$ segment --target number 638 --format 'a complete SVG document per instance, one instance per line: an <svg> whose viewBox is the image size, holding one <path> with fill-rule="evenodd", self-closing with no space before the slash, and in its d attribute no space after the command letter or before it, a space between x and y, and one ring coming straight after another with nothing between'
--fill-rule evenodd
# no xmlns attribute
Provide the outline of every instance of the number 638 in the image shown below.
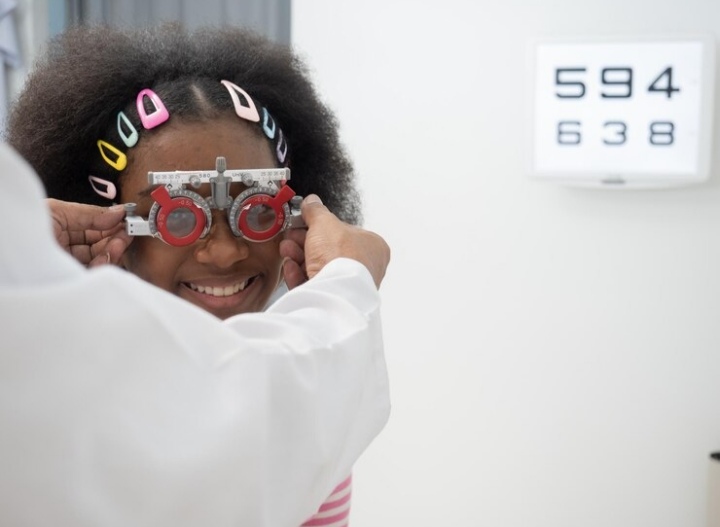
<svg viewBox="0 0 720 527"><path fill-rule="evenodd" d="M674 144L674 135L675 127L672 121L652 121L648 127L648 143L653 146L668 146ZM583 137L582 132L582 125L580 121L565 120L558 122L557 129L557 143L561 145L574 146L582 144ZM628 139L628 127L625 122L617 120L603 122L602 141L604 145L611 146L620 146L625 144Z"/></svg>

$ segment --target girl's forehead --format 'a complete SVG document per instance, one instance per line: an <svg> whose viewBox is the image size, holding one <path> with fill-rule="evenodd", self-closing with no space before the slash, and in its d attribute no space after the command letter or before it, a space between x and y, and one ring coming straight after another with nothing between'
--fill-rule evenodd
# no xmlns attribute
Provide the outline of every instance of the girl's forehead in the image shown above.
<svg viewBox="0 0 720 527"><path fill-rule="evenodd" d="M240 166L247 163L254 164L258 162L263 163L263 167L272 167L276 164L270 144L257 130L238 119L220 119L212 121L181 123L158 130L151 134L132 151L132 157L129 161L129 170L138 167L149 170L211 170L215 168L215 161L218 156L225 156L229 168L253 168L249 166Z"/></svg>

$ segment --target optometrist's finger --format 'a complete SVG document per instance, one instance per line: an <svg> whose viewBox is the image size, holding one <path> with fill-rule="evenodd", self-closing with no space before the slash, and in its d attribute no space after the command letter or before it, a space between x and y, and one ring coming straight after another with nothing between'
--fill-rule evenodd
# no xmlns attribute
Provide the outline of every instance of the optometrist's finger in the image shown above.
<svg viewBox="0 0 720 527"><path fill-rule="evenodd" d="M304 262L305 257L304 252L304 243L288 239L282 239L279 245L279 249L280 255L284 258L289 258L295 261L301 266Z"/></svg>
<svg viewBox="0 0 720 527"><path fill-rule="evenodd" d="M117 265L132 239L128 240L120 237L116 237L109 240L105 243L102 244L102 249L98 248L97 252L93 252L94 256L87 265L90 268L97 267L102 265L113 264Z"/></svg>
<svg viewBox="0 0 720 527"><path fill-rule="evenodd" d="M307 281L307 276L302 266L300 265L294 260L288 258L283 261L283 278L289 290L291 290Z"/></svg>
<svg viewBox="0 0 720 527"><path fill-rule="evenodd" d="M72 256L80 263L89 267L95 266L100 264L111 263L113 256L118 260L124 250L126 243L121 241L111 244L112 238L105 238L100 241L92 245L84 244L71 245L68 249Z"/></svg>
<svg viewBox="0 0 720 527"><path fill-rule="evenodd" d="M90 246L86 245L72 245L65 248L72 256L76 260L81 264L86 266L90 264L94 257Z"/></svg>
<svg viewBox="0 0 720 527"><path fill-rule="evenodd" d="M117 205L110 207L105 207L69 202L48 198L46 202L51 214L54 224L55 230L68 231L101 230L109 230L121 223L125 215L123 205Z"/></svg>
<svg viewBox="0 0 720 527"><path fill-rule="evenodd" d="M304 261L305 259L303 246L294 240L288 238L281 240L279 248L280 255L284 258L283 265L283 271L284 279L289 289L291 289L305 282L307 278L304 267Z"/></svg>
<svg viewBox="0 0 720 527"><path fill-rule="evenodd" d="M304 245L307 234L307 229L303 228L295 228L286 230L283 235L283 239L290 240L294 241L300 245Z"/></svg>
<svg viewBox="0 0 720 527"><path fill-rule="evenodd" d="M71 236L71 243L65 245L64 248L80 263L87 266L91 263L97 255L106 253L105 245L106 246L110 238L101 239L100 241L93 244L78 241L79 235Z"/></svg>
<svg viewBox="0 0 720 527"><path fill-rule="evenodd" d="M102 230L89 229L84 231L85 235L86 242L90 244L95 243L100 240L114 236L118 233L124 231L125 229L124 223L119 223L111 228Z"/></svg>
<svg viewBox="0 0 720 527"><path fill-rule="evenodd" d="M77 245L93 245L106 239L116 236L119 232L124 232L124 228L123 224L119 224L108 230L75 230L67 231L68 243L70 246Z"/></svg>
<svg viewBox="0 0 720 527"><path fill-rule="evenodd" d="M97 256L87 264L87 267L90 268L98 267L104 265L110 264L110 257L109 253L105 253Z"/></svg>
<svg viewBox="0 0 720 527"><path fill-rule="evenodd" d="M134 237L130 236L123 230L118 233L109 240L105 249L109 257L110 263L118 265L122 256L134 239Z"/></svg>
<svg viewBox="0 0 720 527"><path fill-rule="evenodd" d="M66 250L80 263L89 267L110 263L117 264L125 251L133 239L123 230L118 230L114 235L102 238L97 242L92 244L86 244L78 243L65 246Z"/></svg>
<svg viewBox="0 0 720 527"><path fill-rule="evenodd" d="M91 258L87 266L92 267L108 264L118 265L121 258L127 248L134 239L123 231L121 231L112 237L104 239L91 247Z"/></svg>

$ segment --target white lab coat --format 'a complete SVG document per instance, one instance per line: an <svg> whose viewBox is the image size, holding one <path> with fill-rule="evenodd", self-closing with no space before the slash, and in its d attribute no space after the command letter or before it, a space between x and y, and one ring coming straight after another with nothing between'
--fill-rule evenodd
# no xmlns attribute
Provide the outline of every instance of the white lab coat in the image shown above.
<svg viewBox="0 0 720 527"><path fill-rule="evenodd" d="M223 322L198 308L109 265L88 272L54 243L39 181L26 164L5 145L0 145L0 321L0 525L15 526L296 527L317 511L318 506L349 473L354 462L383 427L389 415L389 398L379 315L379 297L369 272L357 262L343 258L332 262L312 280L281 297L264 313L240 315Z"/></svg>

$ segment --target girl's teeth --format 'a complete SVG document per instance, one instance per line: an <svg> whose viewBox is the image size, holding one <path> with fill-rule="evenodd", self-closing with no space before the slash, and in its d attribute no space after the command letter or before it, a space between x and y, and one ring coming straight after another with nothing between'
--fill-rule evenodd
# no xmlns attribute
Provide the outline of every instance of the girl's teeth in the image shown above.
<svg viewBox="0 0 720 527"><path fill-rule="evenodd" d="M203 294L205 294L217 297L223 297L230 296L244 289L249 281L246 281L241 283L237 283L233 285L229 285L224 287L216 287L202 286L191 283L188 284L191 289Z"/></svg>

